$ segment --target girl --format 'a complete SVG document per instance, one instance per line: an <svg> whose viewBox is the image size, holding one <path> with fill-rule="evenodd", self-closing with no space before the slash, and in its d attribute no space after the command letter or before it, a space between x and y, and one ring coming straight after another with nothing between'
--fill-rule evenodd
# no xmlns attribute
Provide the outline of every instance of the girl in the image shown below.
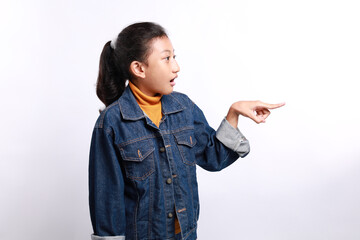
<svg viewBox="0 0 360 240"><path fill-rule="evenodd" d="M134 240L196 239L197 221L199 217L199 203L196 173L196 164L209 171L219 171L228 166L240 157L245 157L249 152L249 143L237 127L238 115L242 115L250 118L259 123L264 122L271 112L267 109L274 109L284 104L266 104L259 101L242 101L233 103L217 131L209 126L201 110L186 95L173 91L180 68L176 61L173 47L164 29L155 23L143 22L129 25L112 41L106 43L101 54L99 72L96 89L97 95L106 107L101 113L94 127L90 150L89 173L89 200L91 219L94 232L91 239Z"/></svg>

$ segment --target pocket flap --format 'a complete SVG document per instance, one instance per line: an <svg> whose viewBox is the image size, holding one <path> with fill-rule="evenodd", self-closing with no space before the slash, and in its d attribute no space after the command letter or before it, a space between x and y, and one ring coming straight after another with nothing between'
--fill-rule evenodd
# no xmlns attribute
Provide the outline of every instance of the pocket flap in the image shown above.
<svg viewBox="0 0 360 240"><path fill-rule="evenodd" d="M130 161L141 162L155 150L153 143L151 140L140 140L142 141L138 141L124 145L119 147L122 158L126 161Z"/></svg>
<svg viewBox="0 0 360 240"><path fill-rule="evenodd" d="M181 145L185 145L191 147L193 147L196 143L196 138L194 136L194 132L191 130L186 130L188 131L177 132L179 133L174 133L175 138L177 143Z"/></svg>

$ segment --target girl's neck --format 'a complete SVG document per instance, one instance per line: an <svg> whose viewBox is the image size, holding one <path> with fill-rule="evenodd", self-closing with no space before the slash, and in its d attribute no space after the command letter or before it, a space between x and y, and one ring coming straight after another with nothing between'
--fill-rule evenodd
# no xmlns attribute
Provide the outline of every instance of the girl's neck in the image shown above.
<svg viewBox="0 0 360 240"><path fill-rule="evenodd" d="M152 105L159 104L159 103L161 100L162 95L153 96L149 96L142 92L135 84L130 81L129 82L129 86L134 94L135 97L139 105Z"/></svg>

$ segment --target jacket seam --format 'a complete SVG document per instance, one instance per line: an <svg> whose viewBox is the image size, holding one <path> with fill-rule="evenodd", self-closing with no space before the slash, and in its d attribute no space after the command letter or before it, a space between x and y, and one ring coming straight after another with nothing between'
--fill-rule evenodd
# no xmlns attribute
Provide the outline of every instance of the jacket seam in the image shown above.
<svg viewBox="0 0 360 240"><path fill-rule="evenodd" d="M153 200L153 188L152 184L154 180L154 178L153 177L149 177L149 181L150 197L148 209L149 213L148 230L148 237L150 240L151 236L152 222L152 216Z"/></svg>
<svg viewBox="0 0 360 240"><path fill-rule="evenodd" d="M192 223L193 225L195 220L196 222L196 215L194 211L195 206L194 205L194 199L193 188L191 184L191 180L189 175L187 178L190 189L191 196L192 200L191 201L192 205L193 217L193 221ZM187 173L189 174L190 170L189 168L185 168L187 169ZM195 172L196 170L196 163L195 165Z"/></svg>
<svg viewBox="0 0 360 240"><path fill-rule="evenodd" d="M96 127L99 128L103 128L103 124L104 120L106 114L109 109L116 105L117 101L114 102L104 109L101 113L98 126Z"/></svg>
<svg viewBox="0 0 360 240"><path fill-rule="evenodd" d="M125 142L120 143L116 144L120 147L122 147L139 141L156 138L161 137L160 135L153 133L154 134L149 134L145 136L133 139ZM194 130L194 127L192 126L188 126L184 127L168 131L163 131L164 136L165 135L168 135L180 132L187 130Z"/></svg>
<svg viewBox="0 0 360 240"><path fill-rule="evenodd" d="M187 233L183 239L185 239L198 227L196 226L193 228Z"/></svg>

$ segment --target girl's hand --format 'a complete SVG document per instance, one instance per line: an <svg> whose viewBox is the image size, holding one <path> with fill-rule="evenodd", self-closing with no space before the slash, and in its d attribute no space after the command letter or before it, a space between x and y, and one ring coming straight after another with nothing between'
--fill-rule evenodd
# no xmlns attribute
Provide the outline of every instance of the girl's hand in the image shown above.
<svg viewBox="0 0 360 240"><path fill-rule="evenodd" d="M281 107L285 105L285 103L276 104L272 104L264 103L260 101L239 101L234 103L233 103L230 108L226 118L229 123L235 128L237 127L238 121L238 117L240 114L251 119L257 123L265 123L265 119L270 115L270 110L268 109L275 109Z"/></svg>

